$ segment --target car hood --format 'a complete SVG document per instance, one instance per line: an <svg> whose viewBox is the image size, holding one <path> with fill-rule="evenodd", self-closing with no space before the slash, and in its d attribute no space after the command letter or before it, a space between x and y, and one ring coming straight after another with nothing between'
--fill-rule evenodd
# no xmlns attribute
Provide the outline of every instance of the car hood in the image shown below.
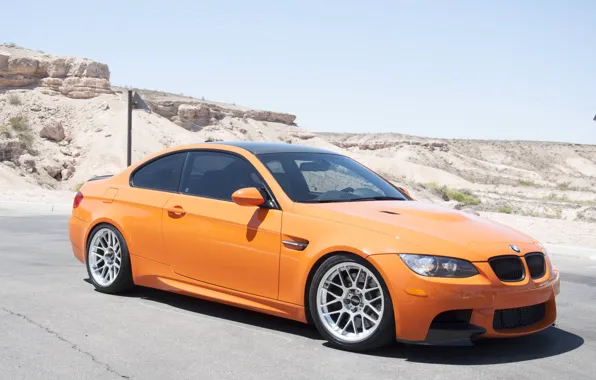
<svg viewBox="0 0 596 380"><path fill-rule="evenodd" d="M541 246L531 237L511 228L475 215L431 204L415 201L364 201L359 202L324 203L318 204L296 204L294 212L313 217L344 223L387 234L398 241L397 248L400 240L419 247L423 253L461 258L473 261L485 261L491 257L501 255L522 255L528 252L540 250ZM511 249L511 243L521 249L519 253ZM412 252L395 252L399 253L414 253Z"/></svg>

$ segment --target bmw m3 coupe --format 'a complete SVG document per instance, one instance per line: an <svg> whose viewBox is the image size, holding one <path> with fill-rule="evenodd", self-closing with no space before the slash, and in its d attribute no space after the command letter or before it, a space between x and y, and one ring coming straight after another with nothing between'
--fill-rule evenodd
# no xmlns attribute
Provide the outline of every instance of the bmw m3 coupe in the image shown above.
<svg viewBox="0 0 596 380"><path fill-rule="evenodd" d="M351 158L325 150L295 145L247 142L197 144L163 150L113 176L97 177L87 182L75 197L68 230L75 257L86 265L89 277L96 289L106 293L125 292L135 285L170 291L313 324L332 345L345 350L360 351L374 349L394 340L427 343L473 338L512 337L534 333L552 326L556 317L555 297L559 292L559 275L542 245L529 236L481 217L413 200L406 190L394 185Z"/></svg>

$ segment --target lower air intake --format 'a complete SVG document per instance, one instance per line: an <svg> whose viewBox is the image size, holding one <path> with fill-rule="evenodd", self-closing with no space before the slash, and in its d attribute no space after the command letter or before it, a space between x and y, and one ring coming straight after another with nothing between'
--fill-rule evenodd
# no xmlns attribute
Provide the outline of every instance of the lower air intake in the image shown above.
<svg viewBox="0 0 596 380"><path fill-rule="evenodd" d="M517 308L496 310L494 315L493 324L493 329L496 331L500 330L520 328L533 325L543 320L546 313L546 303Z"/></svg>

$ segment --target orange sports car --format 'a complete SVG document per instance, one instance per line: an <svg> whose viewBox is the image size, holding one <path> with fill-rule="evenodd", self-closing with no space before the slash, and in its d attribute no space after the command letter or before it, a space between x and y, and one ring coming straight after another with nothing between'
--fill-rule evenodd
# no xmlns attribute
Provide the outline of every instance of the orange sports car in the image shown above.
<svg viewBox="0 0 596 380"><path fill-rule="evenodd" d="M559 275L540 242L512 229L466 213L415 201L405 189L395 186L367 168L346 156L305 146L247 142L229 142L182 146L162 151L112 176L97 177L87 182L75 197L68 229L75 257L86 265L89 276L97 290L108 293L123 292L136 285L172 291L313 324L332 345L344 349L363 352L394 340L429 343L470 338L511 337L534 333L552 326L556 317L555 297L559 292Z"/></svg>

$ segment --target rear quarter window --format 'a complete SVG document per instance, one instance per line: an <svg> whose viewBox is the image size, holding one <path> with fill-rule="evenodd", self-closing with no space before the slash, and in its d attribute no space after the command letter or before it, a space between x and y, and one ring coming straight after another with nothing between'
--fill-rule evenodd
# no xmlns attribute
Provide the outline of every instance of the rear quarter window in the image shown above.
<svg viewBox="0 0 596 380"><path fill-rule="evenodd" d="M132 178L132 186L142 188L165 191L174 192L178 191L182 170L187 154L187 152L171 154L157 159L136 170Z"/></svg>

